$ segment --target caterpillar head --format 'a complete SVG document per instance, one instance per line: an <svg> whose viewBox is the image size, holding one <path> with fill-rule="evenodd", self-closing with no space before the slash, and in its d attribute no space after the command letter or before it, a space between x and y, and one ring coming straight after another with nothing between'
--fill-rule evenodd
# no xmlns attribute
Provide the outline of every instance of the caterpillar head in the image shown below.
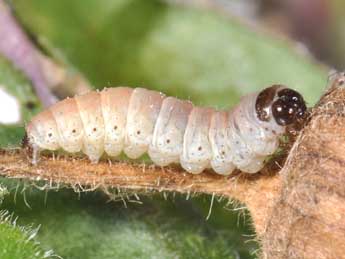
<svg viewBox="0 0 345 259"><path fill-rule="evenodd" d="M296 91L281 85L274 85L268 88L267 88L260 92L257 98L255 107L259 119L263 121L270 121L272 117L278 125L283 126L287 126L293 124L302 120L305 118L306 110L307 110L305 102L302 96Z"/></svg>

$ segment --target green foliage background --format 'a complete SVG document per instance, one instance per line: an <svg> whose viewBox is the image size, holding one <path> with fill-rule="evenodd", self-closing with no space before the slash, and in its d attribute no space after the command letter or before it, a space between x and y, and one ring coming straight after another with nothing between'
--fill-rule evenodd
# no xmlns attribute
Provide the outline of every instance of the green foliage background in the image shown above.
<svg viewBox="0 0 345 259"><path fill-rule="evenodd" d="M234 104L243 94L260 89L274 83L286 84L302 92L310 104L316 101L325 85L327 77L325 69L307 57L297 53L292 44L263 32L255 31L237 21L205 11L169 5L160 1L144 0L72 0L47 1L43 0L12 0L13 7L21 22L46 53L67 64L71 70L78 70L85 75L96 88L121 85L143 86L183 98L189 98L198 104L228 107ZM258 248L253 239L254 233L250 226L250 218L232 210L223 208L228 201L215 202L210 220L206 221L211 197L201 196L187 200L185 196L170 194L166 201L161 194L150 197L141 196L141 204L127 201L127 209L122 202L108 202L108 197L100 192L76 194L71 190L62 189L47 192L37 190L20 181L0 179L10 192L0 207L19 217L15 224L0 217L0 258L35 258L52 257L46 251L53 250L62 258L238 258L254 258L253 252ZM7 61L0 57L0 83L11 93L17 96L22 106L24 122L41 109L28 80ZM23 125L5 126L0 124L0 143L2 147L17 146L24 133ZM41 226L38 234L23 245L20 240L28 240L28 234L20 226ZM35 107L29 110L27 103L34 103Z"/></svg>

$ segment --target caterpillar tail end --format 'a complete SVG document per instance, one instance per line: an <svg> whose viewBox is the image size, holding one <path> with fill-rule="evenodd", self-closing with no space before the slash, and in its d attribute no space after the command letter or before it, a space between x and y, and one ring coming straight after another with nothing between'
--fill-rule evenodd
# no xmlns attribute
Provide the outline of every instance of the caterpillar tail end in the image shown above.
<svg viewBox="0 0 345 259"><path fill-rule="evenodd" d="M35 165L37 164L39 160L39 156L40 150L38 146L34 144L30 143L29 137L28 136L26 132L22 140L22 147L28 159L30 160L31 164Z"/></svg>

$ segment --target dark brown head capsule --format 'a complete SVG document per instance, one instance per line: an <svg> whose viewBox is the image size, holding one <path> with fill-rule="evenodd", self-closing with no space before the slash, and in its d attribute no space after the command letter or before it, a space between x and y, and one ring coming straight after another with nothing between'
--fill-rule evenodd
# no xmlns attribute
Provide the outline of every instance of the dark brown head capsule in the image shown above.
<svg viewBox="0 0 345 259"><path fill-rule="evenodd" d="M278 125L285 126L293 123L299 120L303 119L306 111L306 105L304 100L302 96L297 92L288 88L277 91L277 100L274 101L272 105L272 114L274 118Z"/></svg>
<svg viewBox="0 0 345 259"><path fill-rule="evenodd" d="M304 118L306 110L306 105L304 100L302 96L297 92L291 89L285 87L281 85L275 85L265 89L258 95L255 108L259 119L265 121L269 121L271 115L278 125L285 126L289 125Z"/></svg>

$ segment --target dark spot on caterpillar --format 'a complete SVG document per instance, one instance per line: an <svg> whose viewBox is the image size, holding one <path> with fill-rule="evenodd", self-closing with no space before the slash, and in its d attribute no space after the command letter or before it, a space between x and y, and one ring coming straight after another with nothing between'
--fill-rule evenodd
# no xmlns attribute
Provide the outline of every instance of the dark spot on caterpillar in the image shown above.
<svg viewBox="0 0 345 259"><path fill-rule="evenodd" d="M31 110L35 108L36 106L36 104L32 101L27 101L25 104L26 108Z"/></svg>
<svg viewBox="0 0 345 259"><path fill-rule="evenodd" d="M202 149L202 147L200 145L198 148L198 151L201 151Z"/></svg>
<svg viewBox="0 0 345 259"><path fill-rule="evenodd" d="M141 135L139 134L141 133L139 129L137 132L137 135Z"/></svg>
<svg viewBox="0 0 345 259"><path fill-rule="evenodd" d="M167 139L166 142L168 145L170 143L170 139Z"/></svg>
<svg viewBox="0 0 345 259"><path fill-rule="evenodd" d="M256 100L255 107L258 118L263 121L268 121L269 119L269 114L267 111L271 105L273 101L276 94L278 88L283 86L281 85L274 85L272 86L267 88L260 92Z"/></svg>
<svg viewBox="0 0 345 259"><path fill-rule="evenodd" d="M76 133L76 130L74 129L73 128L72 133Z"/></svg>
<svg viewBox="0 0 345 259"><path fill-rule="evenodd" d="M93 128L93 131L96 132L97 130L97 128Z"/></svg>
<svg viewBox="0 0 345 259"><path fill-rule="evenodd" d="M226 154L225 151L222 151L221 154L224 155Z"/></svg>
<svg viewBox="0 0 345 259"><path fill-rule="evenodd" d="M286 88L281 90L277 92L278 99L272 105L272 113L274 118L278 125L285 126L291 124L295 122L303 119L306 111L306 107L305 102L302 96L297 92L291 89Z"/></svg>
<svg viewBox="0 0 345 259"><path fill-rule="evenodd" d="M116 129L118 128L115 124L114 129L114 130L118 130Z"/></svg>
<svg viewBox="0 0 345 259"><path fill-rule="evenodd" d="M52 137L52 133L48 133L48 137Z"/></svg>

